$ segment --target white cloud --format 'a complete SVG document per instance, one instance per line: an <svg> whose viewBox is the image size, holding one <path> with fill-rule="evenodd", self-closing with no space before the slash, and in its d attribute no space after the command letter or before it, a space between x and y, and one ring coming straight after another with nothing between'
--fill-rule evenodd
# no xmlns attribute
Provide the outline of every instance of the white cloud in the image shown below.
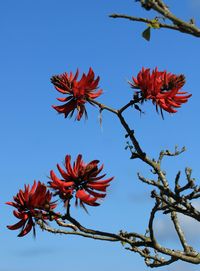
<svg viewBox="0 0 200 271"><path fill-rule="evenodd" d="M161 242L165 242L169 241L170 242L174 242L178 244L178 241L176 233L172 222L169 215L162 215L164 216L158 218L155 222L155 230L156 236ZM193 245L199 244L200 242L200 223L197 221L187 216L181 215L179 213L178 217L179 217L180 224L185 234L187 240ZM200 209L200 203L199 201L194 204L194 206L198 209Z"/></svg>
<svg viewBox="0 0 200 271"><path fill-rule="evenodd" d="M157 241L165 242L169 242L174 241L172 242L177 242L178 240L176 236L176 234L169 216L168 215L164 215L166 216L160 217L156 220L155 219L154 225L154 229L156 237L159 240Z"/></svg>
<svg viewBox="0 0 200 271"><path fill-rule="evenodd" d="M183 262L178 262L174 264L169 266L169 267L162 269L162 271L199 271L199 267L197 267L194 265Z"/></svg>

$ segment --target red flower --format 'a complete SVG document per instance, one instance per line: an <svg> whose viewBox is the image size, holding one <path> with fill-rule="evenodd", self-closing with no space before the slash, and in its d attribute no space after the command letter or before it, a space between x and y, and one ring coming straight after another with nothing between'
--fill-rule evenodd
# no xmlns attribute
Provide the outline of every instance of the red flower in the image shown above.
<svg viewBox="0 0 200 271"><path fill-rule="evenodd" d="M65 104L58 106L53 105L52 107L59 113L63 113L65 115L65 119L70 113L71 118L76 108L78 112L76 118L79 122L84 113L87 118L87 112L85 107L85 103L88 102L93 105L92 100L98 98L102 93L101 89L97 91L98 85L100 79L99 75L96 79L94 79L95 75L91 67L87 75L84 73L79 81L77 80L79 73L78 69L74 76L71 71L70 74L66 73L51 77L51 81L54 85L57 91L61 92L62 94L66 94L67 96L63 98L58 98L56 99L62 102L66 102Z"/></svg>
<svg viewBox="0 0 200 271"><path fill-rule="evenodd" d="M66 154L65 161L65 170L62 169L58 163L57 166L62 178L58 178L55 174L53 170L51 170L50 175L51 180L53 180L49 182L51 188L57 191L56 194L58 194L62 200L64 200L67 204L74 194L76 198L75 205L78 205L78 201L83 208L85 204L93 206L98 206L97 200L105 197L106 196L105 192L111 181L112 181L113 177L105 180L101 180L106 174L98 176L103 169L103 165L98 168L99 160L94 160L87 164L82 161L82 155L79 154L75 162L71 166L71 156Z"/></svg>
<svg viewBox="0 0 200 271"><path fill-rule="evenodd" d="M12 202L7 202L6 204L10 205L16 208L13 212L14 216L20 220L19 222L11 226L7 226L9 230L14 230L22 228L18 236L21 237L29 233L33 227L35 233L35 227L34 218L39 218L44 220L47 219L48 212L56 207L56 204L51 202L52 194L48 191L46 186L40 182L36 183L36 180L31 188L31 190L29 185L25 185L25 189L18 192L16 196L13 197L14 201Z"/></svg>
<svg viewBox="0 0 200 271"><path fill-rule="evenodd" d="M150 69L141 68L142 69L137 76L137 78L132 77L133 81L130 84L132 88L140 89L140 91L136 93L142 97L142 101L149 99L151 99L153 103L160 107L162 114L162 109L170 113L175 113L178 111L175 109L181 107L182 104L187 102L192 95L187 93L179 90L185 85L185 79L184 75L177 75L170 73L165 72L167 71L160 72L156 67L150 74Z"/></svg>

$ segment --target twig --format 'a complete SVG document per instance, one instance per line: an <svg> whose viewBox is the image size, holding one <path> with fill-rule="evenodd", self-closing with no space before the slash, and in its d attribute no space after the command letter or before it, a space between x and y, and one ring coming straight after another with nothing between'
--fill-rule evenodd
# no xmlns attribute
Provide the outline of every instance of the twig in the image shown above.
<svg viewBox="0 0 200 271"><path fill-rule="evenodd" d="M152 25L152 20L154 19L149 19L145 18L132 16L123 14L119 14L115 13L108 16L111 18L116 18L127 19L131 21L140 22L147 24ZM162 23L158 21L157 23L160 29L161 28L165 28L174 30L178 30L179 32L179 28L176 26L168 24Z"/></svg>
<svg viewBox="0 0 200 271"><path fill-rule="evenodd" d="M164 2L160 0L140 0L141 6L146 9L149 10L151 9L157 12L158 12L158 14L162 15L164 19L168 19L173 24L168 24L160 22L159 17L152 19L137 17L123 14L119 14L115 13L108 16L114 18L118 18L127 19L132 21L141 22L153 27L154 28L165 28L181 32L183 33L192 35L196 37L200 37L200 28L196 27L193 21L187 22L186 22L181 19L177 17L172 13ZM154 27L154 21L156 18L156 27Z"/></svg>
<svg viewBox="0 0 200 271"><path fill-rule="evenodd" d="M110 241L114 242L115 241L119 241L118 239L106 237L107 236L100 236L96 235L88 234L84 232L76 231L68 231L61 229L56 229L49 226L45 224L42 220L38 220L37 223L40 227L43 230L56 234L74 235L78 235L83 237L90 238L98 240L106 241Z"/></svg>

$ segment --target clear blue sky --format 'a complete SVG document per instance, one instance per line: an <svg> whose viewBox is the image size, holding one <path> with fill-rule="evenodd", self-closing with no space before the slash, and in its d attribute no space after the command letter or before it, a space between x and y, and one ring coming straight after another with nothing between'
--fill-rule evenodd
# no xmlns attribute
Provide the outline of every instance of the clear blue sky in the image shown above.
<svg viewBox="0 0 200 271"><path fill-rule="evenodd" d="M189 102L180 109L178 113L172 116L165 114L165 121L161 119L150 104L142 108L147 113L141 117L138 113L130 110L126 115L131 126L136 130L136 134L145 150L155 157L162 148L173 148L176 144L187 147L188 152L178 159L167 160L165 165L172 183L174 174L185 166L193 167L195 177L199 179L199 140L200 136L199 123L199 59L200 39L166 30L153 31L150 44L140 37L145 26L121 20L108 19L108 13L117 12L148 16L134 1L126 0L84 0L24 0L16 1L8 0L1 3L0 18L1 48L0 52L1 66L1 104L0 108L1 138L0 164L1 168L0 231L0 271L35 271L72 270L119 271L148 270L140 257L123 249L120 244L105 243L76 237L64 236L56 236L37 230L37 240L30 234L24 238L17 238L17 231L6 230L6 225L12 224L16 221L12 214L12 208L3 204L10 200L25 183L32 183L34 179L46 182L50 169L55 169L56 163L62 162L66 154L71 154L74 158L81 152L86 160L99 159L105 164L105 173L116 177L108 191L108 196L99 208L89 208L90 216L78 210L72 210L82 224L102 230L117 232L121 229L145 233L148 215L153 202L149 196L149 188L138 182L136 175L137 170L147 174L147 167L139 162L129 160L129 153L124 150L125 144L124 132L115 117L104 111L102 129L99 124L98 111L88 105L89 121L74 122L58 115L51 107L58 95L49 80L52 75L68 71L75 71L78 66L81 71L87 71L91 65L96 74L101 76L100 84L105 94L98 100L117 108L126 103L133 95L126 82L143 67L166 69L171 72L186 75L187 82L184 89L193 94ZM173 10L185 20L200 16L200 6L196 0L182 0L180 9L177 1L167 1ZM197 267L188 266L187 270L197 271ZM161 270L173 271L175 266Z"/></svg>

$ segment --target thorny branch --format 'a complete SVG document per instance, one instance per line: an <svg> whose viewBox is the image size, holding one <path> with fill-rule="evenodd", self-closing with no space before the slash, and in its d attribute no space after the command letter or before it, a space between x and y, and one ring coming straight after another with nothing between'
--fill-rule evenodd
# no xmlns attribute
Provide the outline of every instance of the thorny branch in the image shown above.
<svg viewBox="0 0 200 271"><path fill-rule="evenodd" d="M126 133L125 137L130 139L130 143L128 144L128 148L131 152L131 159L138 159L150 166L153 178L149 179L138 173L138 177L140 181L153 187L151 195L155 202L150 214L148 226L145 234L141 234L134 232L129 232L121 231L117 234L87 228L79 223L76 219L71 216L70 211L70 206L68 203L66 214L60 217L55 221L60 228L52 228L40 219L36 219L36 223L44 230L55 234L76 235L93 239L114 242L119 242L128 250L137 253L143 257L147 266L152 267L159 267L167 265L180 260L195 264L200 264L200 253L194 250L187 241L178 218L178 213L193 218L200 222L200 212L192 205L191 201L200 198L200 186L197 186L194 178L192 178L192 171L189 167L185 169L185 174L186 178L184 185L181 176L181 171L178 171L174 179L174 187L170 187L165 171L161 168L162 160L166 157L170 157L177 156L184 152L185 148L179 150L176 146L174 152L167 150L161 151L157 160L149 157L145 152L136 138L134 130L130 128L123 115L124 111L131 107L137 109L136 104L141 101L135 96L131 101L119 109L114 109L106 105L100 103L91 99L91 103L97 106L101 112L105 110L117 116ZM200 38L200 29L196 27L194 21L186 22L178 18L172 13L167 5L161 0L138 0L143 8L147 10L154 10L160 15L153 19L149 19L120 14L113 14L109 17L116 18L122 18L144 23L148 24L151 28L166 28L186 33ZM160 245L154 232L154 224L158 211L164 214L170 214L174 227L176 233L183 250L175 250ZM170 21L170 24L164 22L166 19Z"/></svg>
<svg viewBox="0 0 200 271"><path fill-rule="evenodd" d="M193 171L189 168L185 168L186 184L181 185L180 181L181 174L180 170L175 177L175 185L173 189L170 188L165 171L161 169L161 164L164 157L170 157L177 156L186 150L183 147L180 151L176 145L174 153L168 150L160 152L158 159L151 159L143 150L135 136L134 130L131 129L122 115L123 112L136 103L133 99L128 104L117 110L96 101L93 102L101 111L105 110L116 115L126 132L126 137L129 137L132 145L131 149L131 159L139 159L151 167L154 178L150 179L146 178L139 173L138 174L139 180L155 188L150 195L155 200L155 204L151 211L147 230L145 234L141 234L133 232L130 233L121 231L117 234L86 228L70 215L70 204L67 205L67 210L65 215L56 220L59 228L53 228L46 224L40 220L35 221L41 228L41 229L52 233L56 233L68 235L76 235L93 239L114 242L120 242L128 250L137 253L143 257L147 266L152 267L159 267L171 264L176 261L180 260L196 264L200 264L200 254L193 249L188 243L180 224L177 214L178 213L188 216L200 221L200 212L191 204L191 200L198 198L200 198L200 187L195 185L195 181L191 176ZM164 214L170 214L174 227L183 249L181 250L176 250L161 246L154 233L154 221L158 212L162 212Z"/></svg>
<svg viewBox="0 0 200 271"><path fill-rule="evenodd" d="M143 8L147 10L153 10L157 12L158 14L159 15L152 19L148 18L144 18L132 16L131 15L112 13L114 14L109 15L109 17L113 18L117 18L126 19L137 22L141 22L146 24L151 27L157 29L161 28L165 28L181 32L183 33L192 35L196 37L200 37L200 28L198 28L195 24L195 20L191 18L189 22L184 21L171 12L170 9L163 1L159 0L136 0L136 2L140 2L140 3L142 7ZM170 21L168 22L170 23L165 23L166 20Z"/></svg>

